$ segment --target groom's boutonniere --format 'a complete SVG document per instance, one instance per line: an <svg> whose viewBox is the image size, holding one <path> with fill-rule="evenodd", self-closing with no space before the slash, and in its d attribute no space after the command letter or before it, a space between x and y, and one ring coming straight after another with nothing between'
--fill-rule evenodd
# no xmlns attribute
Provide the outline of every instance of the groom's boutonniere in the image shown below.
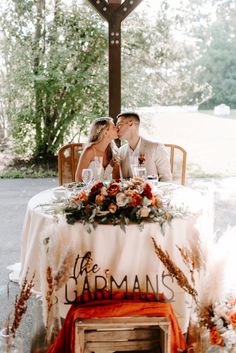
<svg viewBox="0 0 236 353"><path fill-rule="evenodd" d="M145 163L146 157L145 159L145 154L144 153L140 153L138 160L139 161L139 165L141 166Z"/></svg>

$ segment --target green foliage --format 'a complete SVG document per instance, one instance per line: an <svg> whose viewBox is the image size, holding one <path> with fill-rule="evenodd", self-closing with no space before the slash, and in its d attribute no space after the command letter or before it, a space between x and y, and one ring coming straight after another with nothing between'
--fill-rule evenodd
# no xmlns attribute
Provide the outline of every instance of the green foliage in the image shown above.
<svg viewBox="0 0 236 353"><path fill-rule="evenodd" d="M186 9L183 5L177 8L173 2L166 0L160 2L159 11L150 19L150 12L134 12L129 18L127 22L123 24L123 48L122 87L122 105L125 107L131 107L144 106L156 104L162 105L187 104L198 104L206 99L209 95L210 87L206 84L198 84L197 78L192 69L192 65L195 60L194 51L194 46L191 40L185 41L183 35L180 37L179 33L185 33L189 27L189 19L186 15Z"/></svg>
<svg viewBox="0 0 236 353"><path fill-rule="evenodd" d="M9 2L8 16L1 16L1 22L3 26L5 39L2 51L5 55L6 64L9 69L6 73L6 80L9 84L5 95L12 126L12 133L21 152L26 151L28 145L33 152L35 156L41 156L53 155L61 144L71 135L78 135L85 132L92 119L97 116L104 115L107 110L107 79L105 71L107 45L106 40L107 35L102 22L98 20L94 12L87 7L81 8L75 5L70 8L63 7L59 1L55 1L54 7L50 7L50 2L46 3L44 8L42 0L33 1L22 0ZM78 131L71 131L72 127Z"/></svg>
<svg viewBox="0 0 236 353"><path fill-rule="evenodd" d="M208 25L203 33L202 28L197 28L195 34L198 38L197 45L197 51L199 55L195 63L195 67L198 67L198 74L197 79L200 84L206 82L211 86L212 92L211 96L205 103L201 105L201 109L211 109L215 106L222 103L229 105L232 108L236 108L236 24L236 5L235 1L230 0L222 2L217 0L215 0L214 4L216 8L216 15Z"/></svg>
<svg viewBox="0 0 236 353"><path fill-rule="evenodd" d="M45 170L44 168L40 167L36 169L27 167L23 167L19 169L17 168L8 168L5 170L0 171L0 179L4 179L8 178L13 179L32 178L38 178L53 177L57 177L57 172L54 170Z"/></svg>
<svg viewBox="0 0 236 353"><path fill-rule="evenodd" d="M53 156L62 144L75 140L79 140L95 117L108 114L108 85L107 28L104 21L88 6L79 6L75 0L69 7L63 0L7 0L7 6L0 14L0 23L2 30L0 53L3 65L0 89L2 105L11 127L11 133L15 140L15 150L19 153L32 153L36 156ZM155 16L150 17L150 13L146 9L148 2L144 1L122 24L122 107L129 108L157 104L163 105L180 104L200 104L207 100L205 107L212 107L217 104L224 103L228 104L233 108L236 104L236 40L236 5L234 0L224 0L224 7L221 0L179 0L177 4L170 0L162 0ZM216 9L216 17L212 13L212 9Z"/></svg>

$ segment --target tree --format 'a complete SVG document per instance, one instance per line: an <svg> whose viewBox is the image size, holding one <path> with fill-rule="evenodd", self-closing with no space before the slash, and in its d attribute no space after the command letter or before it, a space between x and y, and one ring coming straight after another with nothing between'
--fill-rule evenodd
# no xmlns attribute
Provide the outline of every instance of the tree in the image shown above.
<svg viewBox="0 0 236 353"><path fill-rule="evenodd" d="M106 39L106 29L93 11L88 7L81 8L74 3L71 8L65 8L60 0L55 0L52 7L46 0L31 1L27 0L19 1L10 1L7 10L8 14L3 13L0 20L4 30L4 45L5 61L7 69L6 79L8 83L7 97L8 101L8 115L11 119L13 136L20 144L20 149L25 149L29 142L35 156L53 156L60 145L64 143L66 137L71 131L72 127L79 128L78 134L84 132L91 121L95 116L104 115L107 110L107 79L105 71L107 46Z"/></svg>
<svg viewBox="0 0 236 353"><path fill-rule="evenodd" d="M197 48L199 55L196 61L195 66L199 68L197 78L199 83L208 82L212 89L212 96L200 107L211 109L216 105L223 103L227 104L232 108L236 108L236 24L236 5L235 1L229 0L223 1L215 0L213 2L215 9L215 17L212 16L212 21L208 25L204 32L199 27L196 33L198 39Z"/></svg>
<svg viewBox="0 0 236 353"><path fill-rule="evenodd" d="M157 104L163 105L186 104L198 104L205 100L209 95L210 88L208 84L198 82L196 74L193 69L193 64L195 61L195 43L191 40L189 33L190 28L194 19L196 22L196 12L190 12L191 19L186 9L186 4L176 7L172 1L162 0L155 17L153 13L150 20L150 11L136 12L130 17L123 27L123 73L122 80L123 86L122 105L126 107L133 107Z"/></svg>

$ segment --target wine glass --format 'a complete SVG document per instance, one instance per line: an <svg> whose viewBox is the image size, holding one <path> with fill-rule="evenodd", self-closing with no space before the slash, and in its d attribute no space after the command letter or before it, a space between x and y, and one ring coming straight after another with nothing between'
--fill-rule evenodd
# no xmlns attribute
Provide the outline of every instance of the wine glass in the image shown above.
<svg viewBox="0 0 236 353"><path fill-rule="evenodd" d="M146 168L142 167L139 167L135 168L135 170L136 176L145 180L147 177L147 173Z"/></svg>
<svg viewBox="0 0 236 353"><path fill-rule="evenodd" d="M103 157L101 156L95 156L94 160L95 162L96 176L98 179L99 180L101 179L103 166Z"/></svg>
<svg viewBox="0 0 236 353"><path fill-rule="evenodd" d="M82 172L82 179L85 184L86 189L87 188L92 180L93 178L93 173L92 169L88 168L89 169L83 169Z"/></svg>
<svg viewBox="0 0 236 353"><path fill-rule="evenodd" d="M132 174L133 177L137 176L136 173L136 169L138 166L138 157L134 155L133 155L129 157L130 161L130 166Z"/></svg>

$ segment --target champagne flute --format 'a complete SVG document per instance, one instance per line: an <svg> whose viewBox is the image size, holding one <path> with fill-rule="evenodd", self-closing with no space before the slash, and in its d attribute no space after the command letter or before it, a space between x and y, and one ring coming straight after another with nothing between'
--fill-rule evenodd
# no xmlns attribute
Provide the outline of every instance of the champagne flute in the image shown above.
<svg viewBox="0 0 236 353"><path fill-rule="evenodd" d="M138 157L135 155L133 155L129 157L130 163L131 173L132 171L132 177L138 176L136 174L136 169L138 166Z"/></svg>
<svg viewBox="0 0 236 353"><path fill-rule="evenodd" d="M82 179L85 184L85 188L87 189L90 183L93 179L93 173L92 169L88 168L87 169L83 169L82 172Z"/></svg>
<svg viewBox="0 0 236 353"><path fill-rule="evenodd" d="M102 175L103 163L103 157L101 156L95 156L94 160L95 162L96 176L99 179L97 180L101 180Z"/></svg>

